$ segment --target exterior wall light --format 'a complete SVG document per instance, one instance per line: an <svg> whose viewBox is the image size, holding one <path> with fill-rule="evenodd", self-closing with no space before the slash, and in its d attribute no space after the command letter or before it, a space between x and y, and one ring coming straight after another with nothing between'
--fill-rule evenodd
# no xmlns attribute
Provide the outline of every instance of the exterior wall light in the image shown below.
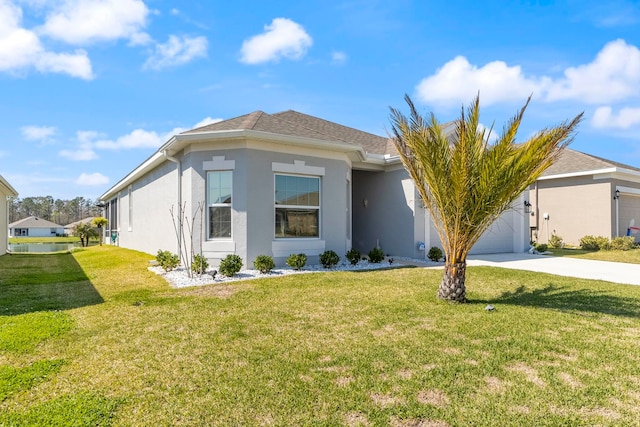
<svg viewBox="0 0 640 427"><path fill-rule="evenodd" d="M525 213L531 213L531 209L532 205L530 202L525 200L524 203L524 209Z"/></svg>

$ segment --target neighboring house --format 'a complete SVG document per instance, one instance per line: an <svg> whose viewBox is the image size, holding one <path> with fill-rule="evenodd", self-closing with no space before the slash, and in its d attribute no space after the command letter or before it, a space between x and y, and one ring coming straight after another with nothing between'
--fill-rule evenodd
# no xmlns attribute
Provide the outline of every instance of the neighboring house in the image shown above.
<svg viewBox="0 0 640 427"><path fill-rule="evenodd" d="M10 197L17 197L18 195L17 191L0 175L0 228L1 226L0 235L0 255L6 254L8 249L9 210L8 199Z"/></svg>
<svg viewBox="0 0 640 427"><path fill-rule="evenodd" d="M603 236L611 238L632 234L638 242L640 235L634 228L640 226L640 169L566 148L561 156L530 189L531 217L531 238L545 244L553 233L562 237L567 244L578 245L580 238L586 235Z"/></svg>
<svg viewBox="0 0 640 427"><path fill-rule="evenodd" d="M93 225L93 220L97 217L88 217L72 223L68 224L64 226L64 234L67 236L71 236L73 233L75 227L80 224L88 224Z"/></svg>
<svg viewBox="0 0 640 427"><path fill-rule="evenodd" d="M306 253L310 262L317 262L317 256L326 250L333 250L342 257L352 246L364 254L377 246L393 256L424 258L431 246L441 246L429 215L420 202L414 186L389 139L290 110L274 114L257 112L187 131L173 137L144 162L101 196L109 224L104 232L115 244L153 254L160 249L178 253L177 219L187 217L186 236L193 229L194 247L215 265L229 253L241 256L245 265L250 266L259 254L271 255L280 266L291 253ZM514 208L503 215L474 248L474 252L521 252L528 248L529 216L524 214L524 197L520 197ZM178 215L181 208L185 210L184 216Z"/></svg>
<svg viewBox="0 0 640 427"><path fill-rule="evenodd" d="M9 224L9 233L11 237L54 237L63 235L64 231L63 226L54 223L45 219L33 216L31 216Z"/></svg>

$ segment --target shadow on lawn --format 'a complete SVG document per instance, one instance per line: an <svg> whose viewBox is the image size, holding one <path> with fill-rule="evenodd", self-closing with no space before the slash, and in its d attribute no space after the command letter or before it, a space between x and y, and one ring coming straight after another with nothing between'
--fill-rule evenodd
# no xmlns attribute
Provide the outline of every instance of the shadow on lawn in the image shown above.
<svg viewBox="0 0 640 427"><path fill-rule="evenodd" d="M625 297L611 294L606 292L589 289L578 289L560 286L551 283L545 287L538 289L527 289L524 285L511 292L505 292L499 297L491 301L483 301L483 303L502 304L548 308L581 314L588 313L598 313L629 317L640 317L640 300L630 297Z"/></svg>
<svg viewBox="0 0 640 427"><path fill-rule="evenodd" d="M0 315L17 315L31 312L57 310L64 310L102 303L104 301L73 256L67 252L58 254L35 254L23 255L13 254L0 257Z"/></svg>

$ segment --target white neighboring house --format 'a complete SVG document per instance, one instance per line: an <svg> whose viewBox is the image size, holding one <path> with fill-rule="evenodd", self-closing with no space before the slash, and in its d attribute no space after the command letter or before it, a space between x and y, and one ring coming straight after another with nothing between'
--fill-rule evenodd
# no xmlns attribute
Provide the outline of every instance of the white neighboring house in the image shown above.
<svg viewBox="0 0 640 427"><path fill-rule="evenodd" d="M0 175L0 199L2 200L0 203L0 222L1 226L0 237L0 255L6 254L8 249L9 210L8 205L8 197L17 197L18 195L17 191Z"/></svg>
<svg viewBox="0 0 640 427"><path fill-rule="evenodd" d="M64 227L47 220L35 216L31 216L20 220L19 220L9 224L9 233L10 237L51 237L62 236L64 233Z"/></svg>
<svg viewBox="0 0 640 427"><path fill-rule="evenodd" d="M353 247L365 255L376 246L392 256L425 258L430 246L441 246L430 216L421 203L413 182L404 168L390 139L290 110L273 114L258 111L181 133L172 137L149 158L99 197L105 204L105 216L110 222L104 233L115 244L153 254L160 249L178 253L178 239L174 230L178 209L184 206L194 234L194 248L205 256L214 267L228 254L240 255L245 266L251 266L257 256L263 254L272 256L277 265L283 265L290 254L305 253L310 264L318 262L318 255L327 250L334 250L341 258ZM473 253L523 252L528 249L529 216L524 214L524 195L498 219L473 248ZM185 226L185 235L189 235L189 227Z"/></svg>
<svg viewBox="0 0 640 427"><path fill-rule="evenodd" d="M74 228L78 225L83 224L88 224L93 226L97 229L98 228L93 225L93 220L97 217L88 217L68 224L64 226L64 235L69 236L73 235Z"/></svg>

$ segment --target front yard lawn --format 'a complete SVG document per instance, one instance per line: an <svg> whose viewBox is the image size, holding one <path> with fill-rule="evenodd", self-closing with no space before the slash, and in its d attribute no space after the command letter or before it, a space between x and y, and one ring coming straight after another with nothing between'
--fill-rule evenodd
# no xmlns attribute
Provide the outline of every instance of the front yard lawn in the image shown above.
<svg viewBox="0 0 640 427"><path fill-rule="evenodd" d="M485 267L468 268L468 304L457 305L436 301L435 296L442 270L410 268L383 271L314 273L175 290L145 268L152 256L104 245L64 255L9 255L0 257L0 425L149 426L309 425L380 426L479 426L636 425L640 416L640 287ZM484 310L489 303L495 311Z"/></svg>
<svg viewBox="0 0 640 427"><path fill-rule="evenodd" d="M640 264L640 249L634 249L626 251L614 250L607 251L605 250L591 251L580 249L562 248L564 249L549 249L553 256L582 258L596 260Z"/></svg>

